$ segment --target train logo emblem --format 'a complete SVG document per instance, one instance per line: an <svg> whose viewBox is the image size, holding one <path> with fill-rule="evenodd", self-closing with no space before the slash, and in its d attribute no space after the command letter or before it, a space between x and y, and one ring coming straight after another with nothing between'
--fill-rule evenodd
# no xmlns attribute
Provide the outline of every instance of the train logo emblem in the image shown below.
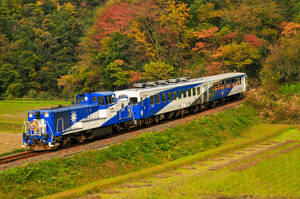
<svg viewBox="0 0 300 199"><path fill-rule="evenodd" d="M71 120L74 124L75 123L77 119L77 115L76 112L72 112L71 116Z"/></svg>
<svg viewBox="0 0 300 199"><path fill-rule="evenodd" d="M36 120L32 120L29 124L29 128L33 131L37 130L39 127L39 125L37 121Z"/></svg>

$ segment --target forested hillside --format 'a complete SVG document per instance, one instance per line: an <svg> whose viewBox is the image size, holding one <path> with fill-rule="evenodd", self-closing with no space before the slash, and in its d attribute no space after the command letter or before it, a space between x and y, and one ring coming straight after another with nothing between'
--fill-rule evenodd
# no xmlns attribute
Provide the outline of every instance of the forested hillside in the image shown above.
<svg viewBox="0 0 300 199"><path fill-rule="evenodd" d="M62 0L47 0L43 1L25 0L0 0L0 7L0 95L2 98L7 97L21 97L28 94L34 96L38 93L48 92L51 95L57 95L62 91L58 89L57 81L61 76L67 74L73 66L77 64L80 59L79 45L81 38L85 36L85 31L93 22L94 13L103 1L95 0L80 1Z"/></svg>
<svg viewBox="0 0 300 199"><path fill-rule="evenodd" d="M296 0L187 0L180 1L168 0L110 0L104 1L88 0L84 1L58 0L1 0L0 17L0 88L1 98L8 98L28 96L33 97L38 95L51 96L71 96L75 93L96 90L112 90L126 87L133 82L168 78L180 76L196 77L230 71L243 71L247 73L251 83L262 83L272 88L276 88L278 84L290 83L300 81L300 2Z"/></svg>

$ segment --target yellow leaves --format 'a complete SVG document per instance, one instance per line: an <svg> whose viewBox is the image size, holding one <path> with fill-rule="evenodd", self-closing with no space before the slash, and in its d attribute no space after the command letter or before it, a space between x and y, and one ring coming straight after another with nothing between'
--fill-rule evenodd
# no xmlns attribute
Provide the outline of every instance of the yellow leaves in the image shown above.
<svg viewBox="0 0 300 199"><path fill-rule="evenodd" d="M109 36L104 37L100 42L101 48L101 49L103 53L108 54L110 53L110 43L112 38Z"/></svg>
<svg viewBox="0 0 300 199"><path fill-rule="evenodd" d="M232 42L234 43L224 46L223 45L222 52L225 60L224 63L227 67L241 69L246 66L249 65L253 64L255 60L258 60L261 56L258 49L252 47L248 44L244 42L237 44L236 42Z"/></svg>
<svg viewBox="0 0 300 199"><path fill-rule="evenodd" d="M200 21L207 21L209 19L216 17L220 15L218 12L214 11L214 4L212 3L208 3L200 5L198 9L196 10L199 12L198 17Z"/></svg>
<svg viewBox="0 0 300 199"><path fill-rule="evenodd" d="M64 6L66 10L67 10L72 14L76 14L75 9L75 7L72 3L68 2L69 3L65 3Z"/></svg>
<svg viewBox="0 0 300 199"><path fill-rule="evenodd" d="M145 31L141 31L140 24L136 21L134 21L131 26L130 31L128 34L129 36L133 38L138 42L142 43L145 46L147 55L153 58L155 57L155 50L151 44L147 40L146 32Z"/></svg>
<svg viewBox="0 0 300 199"><path fill-rule="evenodd" d="M44 3L41 1L37 1L36 4L38 5L42 5Z"/></svg>
<svg viewBox="0 0 300 199"><path fill-rule="evenodd" d="M187 4L183 3L177 3L176 1L172 0L167 3L167 8L165 9L166 13L167 14L162 14L159 20L160 21L160 25L174 26L174 28L179 29L185 27L185 25L189 17L189 13L187 13L191 10L189 9Z"/></svg>
<svg viewBox="0 0 300 199"><path fill-rule="evenodd" d="M69 74L61 77L59 77L61 78L57 80L58 86L59 87L64 87L66 90L71 91L74 89L74 84L79 80L77 79L76 81L76 79L73 75Z"/></svg>
<svg viewBox="0 0 300 199"><path fill-rule="evenodd" d="M172 77L172 74L174 70L174 67L170 65L163 62L159 62L160 61L156 62L151 62L148 64L144 65L143 69L144 69L145 72L143 74L144 78L150 80L156 80L163 79L167 79Z"/></svg>

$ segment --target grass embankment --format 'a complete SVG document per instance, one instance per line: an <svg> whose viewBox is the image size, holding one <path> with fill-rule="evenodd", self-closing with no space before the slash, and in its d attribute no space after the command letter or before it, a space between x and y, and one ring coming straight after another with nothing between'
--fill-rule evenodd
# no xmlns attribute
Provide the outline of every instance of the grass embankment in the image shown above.
<svg viewBox="0 0 300 199"><path fill-rule="evenodd" d="M244 135L245 130L259 121L254 109L244 105L240 107L221 113L207 117L200 118L185 124L179 125L164 132L148 133L139 137L120 144L114 145L100 151L92 151L86 152L63 159L53 159L48 161L31 164L22 167L10 169L0 173L0 197L12 198L37 197L50 194L83 185L97 180L120 175L161 164L186 156L191 155L221 146L225 143L240 137Z"/></svg>
<svg viewBox="0 0 300 199"><path fill-rule="evenodd" d="M60 105L65 105L70 104L70 102L60 101L28 101L8 100L4 100L0 101L0 132L13 133L21 133L23 125L23 121L27 118L27 112L31 110L50 107Z"/></svg>
<svg viewBox="0 0 300 199"><path fill-rule="evenodd" d="M122 194L124 188L122 184L120 189L114 187L121 183L129 180L132 181L137 180L137 184L132 185L134 193L137 193L136 188L147 187L147 182L145 186L144 183L141 184L141 182L155 181L152 176L157 173L164 172L173 171L172 173L177 173L177 170L173 170L179 168L185 165L192 164L200 161L205 162L211 158L215 157L219 157L227 154L231 152L263 142L272 139L280 134L285 131L294 127L290 125L278 125L264 124L256 125L249 130L243 133L243 135L238 138L231 140L226 141L223 145L217 148L210 149L206 151L198 153L194 155L188 156L183 157L176 160L167 162L153 167L130 173L123 175L96 181L78 188L72 189L63 192L44 197L49 199L60 198L74 198L81 196L97 193L93 197L109 198L113 196L115 191L117 193L120 191L120 195L117 194L116 199L124 196L124 198L133 198L137 195L133 194L126 195ZM168 186L168 182L165 184L159 184L162 180L160 177L156 180L158 181L158 185L151 183L155 187L161 187L164 189ZM102 191L103 192L110 192L110 194L103 195ZM174 198L172 196L165 198ZM131 185L127 186L131 188ZM143 192L139 193L143 195ZM178 196L179 199L182 196ZM150 180L147 178L148 176ZM150 192L148 196L151 194Z"/></svg>
<svg viewBox="0 0 300 199"><path fill-rule="evenodd" d="M263 145L255 145L237 153L229 153L216 159L212 160L201 161L201 164L193 164L171 171L166 171L162 174L150 177L132 181L126 184L105 190L102 189L103 193L93 194L94 197L99 196L102 198L136 198L140 199L149 198L158 198L162 199L167 198L224 198L300 198L300 172L298 172L300 168L300 131L297 129L291 129L279 136L272 139L267 143ZM158 177L165 175L162 179ZM224 167L221 165L229 165Z"/></svg>

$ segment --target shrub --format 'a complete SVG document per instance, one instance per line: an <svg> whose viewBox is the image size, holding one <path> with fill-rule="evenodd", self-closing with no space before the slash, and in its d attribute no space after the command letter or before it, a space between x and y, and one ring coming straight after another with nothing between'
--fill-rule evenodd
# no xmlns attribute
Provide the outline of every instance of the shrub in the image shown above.
<svg viewBox="0 0 300 199"><path fill-rule="evenodd" d="M38 95L37 91L33 89L32 89L28 91L27 96L28 98L32 99L36 99Z"/></svg>
<svg viewBox="0 0 300 199"><path fill-rule="evenodd" d="M299 108L300 100L296 95L290 97L281 95L277 92L267 91L263 89L259 89L257 90L251 90L250 95L247 101L250 105L254 107L259 113L260 118L274 123L276 122L295 123L299 122L300 118L300 106Z"/></svg>

